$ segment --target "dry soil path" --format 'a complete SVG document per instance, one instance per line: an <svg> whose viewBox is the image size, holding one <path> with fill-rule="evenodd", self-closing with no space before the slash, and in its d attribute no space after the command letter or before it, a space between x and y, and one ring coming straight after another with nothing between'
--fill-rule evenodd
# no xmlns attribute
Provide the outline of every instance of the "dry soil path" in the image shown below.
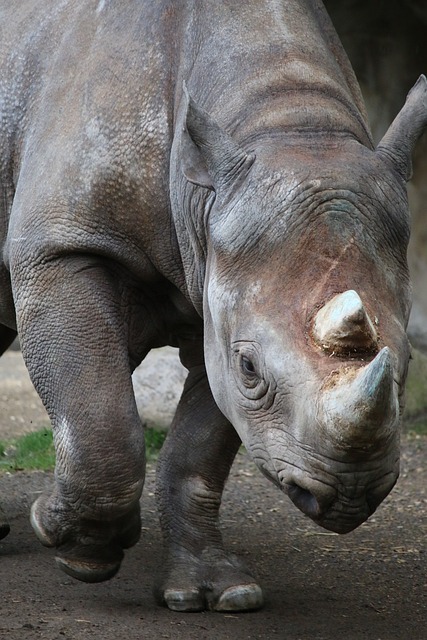
<svg viewBox="0 0 427 640"><path fill-rule="evenodd" d="M427 636L427 558L426 553L427 513L427 439L404 439L402 474L397 486L373 517L356 531L343 537L322 531L305 518L253 468L244 455L239 455L228 483L222 514L222 522L227 546L243 556L256 573L264 588L267 602L264 610L256 613L227 615L211 613L177 614L156 606L151 590L161 558L161 544L153 496L154 468L150 467L142 501L143 527L141 541L127 554L119 575L104 585L87 585L73 580L55 569L52 552L42 547L32 533L28 519L29 506L38 494L51 486L52 474L36 472L0 475L0 497L11 521L12 531L0 544L0 637L10 640L77 640L91 638L106 640L127 639L228 640L276 638L286 640L424 640ZM23 376L9 371L3 380L15 377L21 384L21 394L11 413L7 387L3 386L0 408L0 438L32 420L32 426L45 419Z"/></svg>

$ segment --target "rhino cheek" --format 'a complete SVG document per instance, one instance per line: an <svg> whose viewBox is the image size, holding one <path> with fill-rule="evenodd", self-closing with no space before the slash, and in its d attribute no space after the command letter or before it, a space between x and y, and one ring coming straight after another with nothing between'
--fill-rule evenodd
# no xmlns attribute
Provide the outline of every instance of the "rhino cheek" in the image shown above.
<svg viewBox="0 0 427 640"><path fill-rule="evenodd" d="M215 332L211 329L207 332L205 323L206 344L205 349L205 361L209 382L213 396L218 407L231 423L235 429L252 459L265 476L274 482L278 483L277 474L271 457L266 446L265 437L271 418L268 411L255 411L250 409L247 400L243 396L236 382L236 376L233 370L233 362L224 351L220 342L215 342Z"/></svg>
<svg viewBox="0 0 427 640"><path fill-rule="evenodd" d="M212 394L217 405L223 414L232 422L230 413L229 388L229 372L227 364L227 360L224 355L221 343L216 337L212 327L205 322L205 345L204 352L207 375Z"/></svg>
<svg viewBox="0 0 427 640"><path fill-rule="evenodd" d="M230 325L233 321L233 292L229 290L224 291L213 274L213 266L210 259L207 266L207 284L205 288L203 305L204 313L204 353L206 370L212 394L218 407L231 423L235 425L232 414L233 402L235 395L234 382L231 369L231 360L230 337L233 330Z"/></svg>

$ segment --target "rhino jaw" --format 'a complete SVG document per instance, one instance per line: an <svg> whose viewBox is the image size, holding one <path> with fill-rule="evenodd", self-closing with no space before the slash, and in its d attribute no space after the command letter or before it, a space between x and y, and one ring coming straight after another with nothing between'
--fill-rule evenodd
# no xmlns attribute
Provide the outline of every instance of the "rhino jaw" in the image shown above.
<svg viewBox="0 0 427 640"><path fill-rule="evenodd" d="M367 451L378 448L396 432L399 420L399 405L397 385L394 380L393 356L389 348L385 346L372 361L364 367L336 374L328 379L322 390L318 417L327 436L340 447L348 451Z"/></svg>
<svg viewBox="0 0 427 640"><path fill-rule="evenodd" d="M365 309L362 301L358 294L352 289L335 296L320 309L315 317L313 325L313 338L324 350L336 353L360 352L371 352L377 349L378 339L377 332L374 325Z"/></svg>

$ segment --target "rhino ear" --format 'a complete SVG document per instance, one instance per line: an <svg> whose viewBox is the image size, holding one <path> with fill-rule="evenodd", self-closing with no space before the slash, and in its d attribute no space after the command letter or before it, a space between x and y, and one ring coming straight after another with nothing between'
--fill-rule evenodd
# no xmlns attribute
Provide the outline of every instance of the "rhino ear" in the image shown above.
<svg viewBox="0 0 427 640"><path fill-rule="evenodd" d="M409 93L404 105L392 123L377 147L377 153L385 158L392 163L395 168L405 180L409 180L412 175L412 156L416 143L424 131L427 125L427 80L425 76L421 75L416 83Z"/></svg>
<svg viewBox="0 0 427 640"><path fill-rule="evenodd" d="M198 106L189 95L184 84L184 98L186 102L186 108L182 136L182 166L185 177L192 183L215 191L222 186L232 183L248 170L253 163L255 158L254 154L248 154L235 143L233 139L217 124L209 114Z"/></svg>

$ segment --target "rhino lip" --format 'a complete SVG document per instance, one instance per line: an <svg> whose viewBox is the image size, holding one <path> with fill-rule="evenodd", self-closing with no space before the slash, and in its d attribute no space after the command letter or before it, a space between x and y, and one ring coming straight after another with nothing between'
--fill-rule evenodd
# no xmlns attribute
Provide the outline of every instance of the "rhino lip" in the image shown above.
<svg viewBox="0 0 427 640"><path fill-rule="evenodd" d="M368 519L369 515L370 514L366 513L361 515L357 518L352 518L346 519L338 516L329 518L324 520L318 520L317 524L323 528L334 533L342 535L349 533L356 529Z"/></svg>

